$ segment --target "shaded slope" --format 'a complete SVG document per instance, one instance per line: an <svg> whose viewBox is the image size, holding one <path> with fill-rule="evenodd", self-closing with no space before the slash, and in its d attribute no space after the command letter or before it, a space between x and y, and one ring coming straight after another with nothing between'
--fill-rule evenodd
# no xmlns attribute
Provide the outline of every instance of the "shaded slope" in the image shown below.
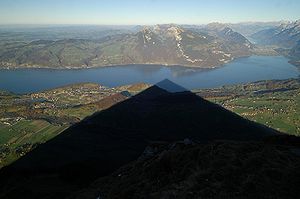
<svg viewBox="0 0 300 199"><path fill-rule="evenodd" d="M153 151L142 156L137 160L119 169L111 175L101 178L94 183L87 189L72 194L70 198L83 199L94 199L100 196L103 199L151 199L186 198L190 199L195 198L205 198L216 199L231 198L235 199L252 198L291 198L293 199L298 197L300 193L298 186L300 182L300 156L294 153L286 146L278 146L260 142L215 142L207 144L190 144L176 143L154 144L147 147L148 151ZM290 138L299 143L299 139L295 137ZM281 140L285 140L284 137L280 137Z"/></svg>
<svg viewBox="0 0 300 199"><path fill-rule="evenodd" d="M133 97L95 115L70 128L52 140L34 150L10 166L0 171L0 198L19 198L20 194L24 198L63 198L70 193L88 185L92 180L110 173L121 166L135 159L139 156L150 141L174 141L189 138L202 142L206 142L217 139L242 140L259 140L266 136L275 134L275 131L244 119L239 116L201 98L190 92L170 93L156 86L152 86L143 92Z"/></svg>
<svg viewBox="0 0 300 199"><path fill-rule="evenodd" d="M175 93L184 92L188 91L188 90L176 84L175 84L169 80L167 79L164 80L156 84L156 86L162 89L171 93Z"/></svg>

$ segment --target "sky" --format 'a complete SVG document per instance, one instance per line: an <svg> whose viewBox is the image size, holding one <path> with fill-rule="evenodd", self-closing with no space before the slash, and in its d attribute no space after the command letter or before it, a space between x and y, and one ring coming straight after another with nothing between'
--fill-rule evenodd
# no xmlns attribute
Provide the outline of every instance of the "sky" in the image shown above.
<svg viewBox="0 0 300 199"><path fill-rule="evenodd" d="M233 23L251 21L273 21L288 20L290 21L300 19L300 0L0 0L0 24L88 24L111 25L143 25L169 23L188 24L204 24L214 22Z"/></svg>

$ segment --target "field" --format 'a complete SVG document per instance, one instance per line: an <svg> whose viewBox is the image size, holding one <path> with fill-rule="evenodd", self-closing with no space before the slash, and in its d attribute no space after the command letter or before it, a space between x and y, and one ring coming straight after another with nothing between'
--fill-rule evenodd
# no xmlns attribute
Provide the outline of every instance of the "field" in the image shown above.
<svg viewBox="0 0 300 199"><path fill-rule="evenodd" d="M300 125L299 104L300 100L299 96L293 96L293 94L289 92L286 92L286 95L280 95L246 98L240 98L227 102L225 106L232 107L232 111L236 112L243 116L276 129L283 132L296 135L300 135L299 123ZM291 96L289 99L289 94Z"/></svg>
<svg viewBox="0 0 300 199"><path fill-rule="evenodd" d="M67 128L69 126L65 125L60 126L58 125L54 125L42 120L35 120L31 121L27 120L21 120L12 125L1 125L0 128L0 168L19 158L19 157L23 155L34 148L39 144L43 143L51 139Z"/></svg>
<svg viewBox="0 0 300 199"><path fill-rule="evenodd" d="M228 87L224 87L219 89L215 89L210 93L204 90L194 91L199 95L204 97L209 100L219 104L228 109L246 118L257 122L278 130L284 133L300 136L300 85L299 80L289 80L285 81L272 81L258 82L246 85L241 85Z"/></svg>
<svg viewBox="0 0 300 199"><path fill-rule="evenodd" d="M28 152L40 144L46 142L59 134L70 126L97 112L107 108L117 103L126 99L131 95L133 95L148 87L148 84L140 84L124 86L119 88L108 88L97 84L87 83L82 84L76 84L32 94L18 95L2 91L0 91L0 168L14 161ZM128 91L122 95L123 91Z"/></svg>

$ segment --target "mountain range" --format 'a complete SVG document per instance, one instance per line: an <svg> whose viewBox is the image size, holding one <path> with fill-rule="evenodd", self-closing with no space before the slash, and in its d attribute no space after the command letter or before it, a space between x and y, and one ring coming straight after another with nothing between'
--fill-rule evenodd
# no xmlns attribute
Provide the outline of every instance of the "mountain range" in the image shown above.
<svg viewBox="0 0 300 199"><path fill-rule="evenodd" d="M67 68L85 68L118 65L143 64L176 65L203 68L213 68L218 67L233 60L238 57L249 56L254 54L271 55L281 54L291 59L291 63L298 65L299 56L297 53L297 47L300 37L299 20L294 22L246 23L233 24L227 23L212 23L205 25L186 25L168 24L149 26L109 27L76 27L39 29L35 30L17 29L5 29L0 32L0 68L54 68L58 69Z"/></svg>
<svg viewBox="0 0 300 199"><path fill-rule="evenodd" d="M263 45L271 45L278 53L283 55L289 58L291 63L297 66L300 66L300 56L299 52L300 44L300 20L296 20L298 21L290 22L286 22L282 23L278 26L263 30L251 35L250 37L255 40L258 44Z"/></svg>
<svg viewBox="0 0 300 199"><path fill-rule="evenodd" d="M2 38L0 44L0 67L6 68L85 68L118 65L141 64L178 65L193 67L206 68L212 68L220 66L233 60L238 57L249 56L255 54L277 54L271 49L276 49L277 52L290 58L292 63L297 65L299 56L296 52L298 43L300 38L299 20L292 22L252 23L229 24L215 23L200 26L194 25L186 25L168 24L149 26L139 26L122 28L112 27L110 29L91 27L84 31L79 31L79 28L66 28L65 33L63 28L48 30L37 34L15 31L11 33L14 38L11 38L7 32L0 32L0 38ZM255 40L255 44L249 42ZM72 29L76 32L71 33ZM9 29L5 31L13 31Z"/></svg>
<svg viewBox="0 0 300 199"><path fill-rule="evenodd" d="M300 20L293 22L289 22L283 23L276 27L260 31L250 36L258 42L264 44L272 45L276 45L283 48L289 48L289 49L293 47L297 44L300 39Z"/></svg>
<svg viewBox="0 0 300 199"><path fill-rule="evenodd" d="M245 37L229 28L213 29L189 29L173 24L163 25L136 27L137 32L120 34L114 34L98 39L73 39L51 40L37 40L29 42L21 42L5 43L0 50L0 65L7 68L28 67L53 68L78 68L102 66L115 65L138 64L149 64L180 65L207 68L215 67L229 62L238 57L252 55L251 51L254 47Z"/></svg>

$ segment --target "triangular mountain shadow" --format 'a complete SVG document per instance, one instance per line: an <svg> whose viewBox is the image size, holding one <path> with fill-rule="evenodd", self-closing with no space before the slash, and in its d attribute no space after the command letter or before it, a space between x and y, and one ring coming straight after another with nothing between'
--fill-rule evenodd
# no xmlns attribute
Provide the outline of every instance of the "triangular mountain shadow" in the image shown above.
<svg viewBox="0 0 300 199"><path fill-rule="evenodd" d="M182 88L184 87L178 85L167 79L163 80L155 85L162 89L171 93L185 92L189 91L185 88Z"/></svg>
<svg viewBox="0 0 300 199"><path fill-rule="evenodd" d="M258 140L270 135L274 135L279 132L245 119L188 91L171 93L155 85L137 95L110 108L98 113L71 127L50 141L40 146L11 165L0 171L0 197L11 198L63 198L71 192L86 186L96 178L109 174L121 166L139 157L150 141L175 141L189 138L201 142L208 142L214 140L237 140L241 141ZM177 85L173 85L168 81L168 88L182 88Z"/></svg>

